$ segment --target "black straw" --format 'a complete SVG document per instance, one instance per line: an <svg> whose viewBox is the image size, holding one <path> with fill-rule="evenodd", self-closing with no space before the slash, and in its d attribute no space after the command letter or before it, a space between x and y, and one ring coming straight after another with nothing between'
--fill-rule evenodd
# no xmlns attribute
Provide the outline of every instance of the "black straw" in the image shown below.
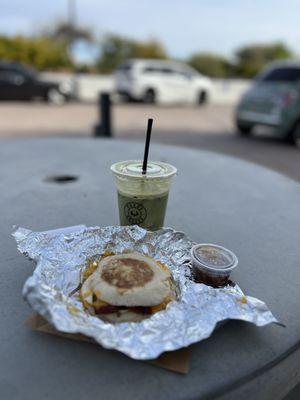
<svg viewBox="0 0 300 400"><path fill-rule="evenodd" d="M143 165L142 170L142 174L144 174L145 175L147 171L147 166L149 150L151 135L152 130L153 120L152 118L149 118L148 121L146 138L144 154Z"/></svg>

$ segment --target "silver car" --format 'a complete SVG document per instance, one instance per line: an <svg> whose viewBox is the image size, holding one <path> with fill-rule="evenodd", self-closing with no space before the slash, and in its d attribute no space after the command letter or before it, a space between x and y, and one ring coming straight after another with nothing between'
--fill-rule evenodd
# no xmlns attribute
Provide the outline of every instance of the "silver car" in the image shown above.
<svg viewBox="0 0 300 400"><path fill-rule="evenodd" d="M235 118L238 132L245 135L250 134L255 126L260 125L273 127L276 135L294 142L300 137L300 61L282 61L273 63L255 78L254 83L250 89L243 95L236 109Z"/></svg>

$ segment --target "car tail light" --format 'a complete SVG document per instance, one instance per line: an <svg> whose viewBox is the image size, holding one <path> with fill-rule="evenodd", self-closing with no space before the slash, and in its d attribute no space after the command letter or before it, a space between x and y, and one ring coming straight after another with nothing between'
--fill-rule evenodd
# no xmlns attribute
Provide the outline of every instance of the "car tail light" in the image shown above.
<svg viewBox="0 0 300 400"><path fill-rule="evenodd" d="M281 101L282 99L282 108L286 108L287 107L293 103L298 99L298 92L294 90L288 92L283 95Z"/></svg>

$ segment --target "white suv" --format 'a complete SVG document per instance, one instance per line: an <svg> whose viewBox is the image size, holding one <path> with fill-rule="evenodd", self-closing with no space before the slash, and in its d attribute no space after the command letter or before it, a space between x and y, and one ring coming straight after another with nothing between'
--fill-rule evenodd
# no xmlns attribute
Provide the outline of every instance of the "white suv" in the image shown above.
<svg viewBox="0 0 300 400"><path fill-rule="evenodd" d="M180 62L146 59L131 59L120 65L115 72L115 79L116 89L119 94L129 99L144 101L146 103L186 103L203 104L208 100L212 84L209 78L205 77L189 66Z"/></svg>

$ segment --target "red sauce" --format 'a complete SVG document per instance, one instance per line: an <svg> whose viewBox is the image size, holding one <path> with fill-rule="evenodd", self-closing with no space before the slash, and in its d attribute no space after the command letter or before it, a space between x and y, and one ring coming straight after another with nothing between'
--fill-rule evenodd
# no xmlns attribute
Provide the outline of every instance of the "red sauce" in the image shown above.
<svg viewBox="0 0 300 400"><path fill-rule="evenodd" d="M195 276L195 281L199 283L203 283L214 288L223 287L227 285L229 281L229 275L210 275L209 273L205 272L194 266L193 268L194 278Z"/></svg>

